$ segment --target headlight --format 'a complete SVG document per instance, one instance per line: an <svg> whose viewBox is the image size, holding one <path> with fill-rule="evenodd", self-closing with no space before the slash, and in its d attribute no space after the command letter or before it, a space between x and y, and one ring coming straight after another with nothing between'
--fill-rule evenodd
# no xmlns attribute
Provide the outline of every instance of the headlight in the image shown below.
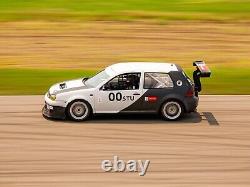
<svg viewBox="0 0 250 187"><path fill-rule="evenodd" d="M56 95L55 94L51 94L48 92L47 96L49 96L47 97L53 101L57 100L56 99Z"/></svg>
<svg viewBox="0 0 250 187"><path fill-rule="evenodd" d="M50 98L50 99L54 101L55 99L56 101L56 95L54 94L52 94Z"/></svg>

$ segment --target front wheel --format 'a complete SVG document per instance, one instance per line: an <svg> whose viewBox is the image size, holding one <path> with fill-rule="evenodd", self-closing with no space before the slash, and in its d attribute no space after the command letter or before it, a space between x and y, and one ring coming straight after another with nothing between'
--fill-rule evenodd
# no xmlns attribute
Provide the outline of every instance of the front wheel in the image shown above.
<svg viewBox="0 0 250 187"><path fill-rule="evenodd" d="M82 101L75 101L73 102L69 105L69 106L67 110L67 113L70 118L75 121L82 121L87 120L90 115L91 111L91 110L89 106L86 102Z"/></svg>
<svg viewBox="0 0 250 187"><path fill-rule="evenodd" d="M171 121L179 119L182 116L183 112L183 108L181 104L179 102L175 101L166 101L168 102L164 103L161 109L161 113L164 119L169 120L173 120Z"/></svg>

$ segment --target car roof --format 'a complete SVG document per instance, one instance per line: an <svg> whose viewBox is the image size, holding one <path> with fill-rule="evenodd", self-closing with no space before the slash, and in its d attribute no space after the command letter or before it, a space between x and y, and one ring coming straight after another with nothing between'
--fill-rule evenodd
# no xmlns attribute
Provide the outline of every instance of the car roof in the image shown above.
<svg viewBox="0 0 250 187"><path fill-rule="evenodd" d="M125 62L121 63L117 63L110 66L106 68L106 71L110 72L109 73L109 74L118 75L123 73L138 72L159 72L168 73L171 71L178 71L178 68L176 64L172 63L168 63L150 62Z"/></svg>

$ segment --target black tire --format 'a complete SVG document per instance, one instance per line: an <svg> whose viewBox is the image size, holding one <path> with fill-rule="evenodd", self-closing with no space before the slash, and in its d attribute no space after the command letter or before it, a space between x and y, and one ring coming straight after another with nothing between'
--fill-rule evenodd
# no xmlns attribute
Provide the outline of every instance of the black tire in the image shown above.
<svg viewBox="0 0 250 187"><path fill-rule="evenodd" d="M177 120L182 117L184 111L183 106L180 102L173 100L171 100L166 102L162 105L161 110L161 114L164 119L167 120L173 121Z"/></svg>
<svg viewBox="0 0 250 187"><path fill-rule="evenodd" d="M71 119L75 121L83 121L87 120L90 116L91 112L91 108L87 102L81 100L78 100L71 102L67 108L67 114L69 117Z"/></svg>

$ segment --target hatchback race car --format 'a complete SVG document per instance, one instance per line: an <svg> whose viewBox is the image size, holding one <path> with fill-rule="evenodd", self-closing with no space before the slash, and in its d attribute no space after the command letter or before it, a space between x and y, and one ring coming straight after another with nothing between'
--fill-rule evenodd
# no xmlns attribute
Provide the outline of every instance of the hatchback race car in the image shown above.
<svg viewBox="0 0 250 187"><path fill-rule="evenodd" d="M112 65L90 78L81 78L60 83L53 85L45 95L45 105L43 109L43 115L47 117L56 118L64 118L68 117L73 120L78 121L82 121L88 119L91 114L108 113L160 113L165 120L178 120L183 114L195 111L199 101L198 92L201 91L200 77L209 77L211 73L203 61L196 61L193 65L197 67L194 75L196 86L193 82L184 72L180 66L170 63L159 63L137 62L119 63Z"/></svg>

